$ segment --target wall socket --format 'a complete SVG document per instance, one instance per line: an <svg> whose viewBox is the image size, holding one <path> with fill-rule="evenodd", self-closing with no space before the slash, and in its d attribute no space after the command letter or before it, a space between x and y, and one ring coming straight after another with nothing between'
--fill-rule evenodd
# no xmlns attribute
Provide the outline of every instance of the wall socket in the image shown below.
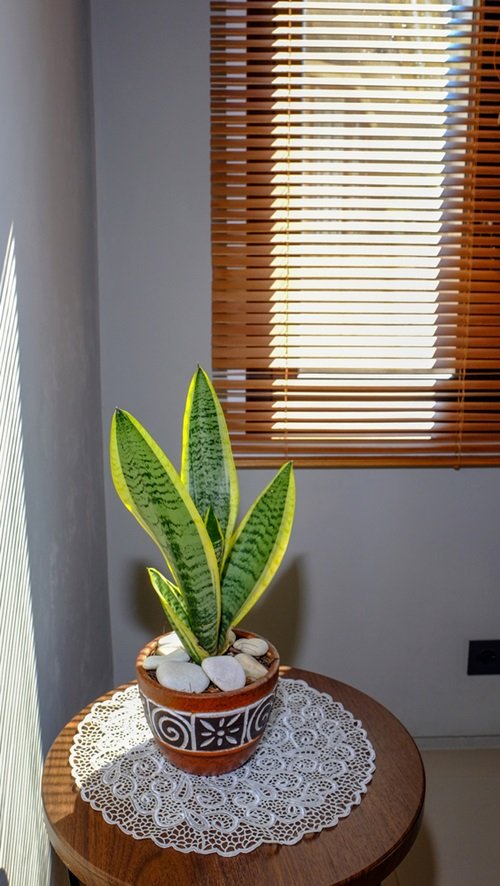
<svg viewBox="0 0 500 886"><path fill-rule="evenodd" d="M467 675L474 675L500 674L500 640L478 640L469 642L469 649Z"/></svg>

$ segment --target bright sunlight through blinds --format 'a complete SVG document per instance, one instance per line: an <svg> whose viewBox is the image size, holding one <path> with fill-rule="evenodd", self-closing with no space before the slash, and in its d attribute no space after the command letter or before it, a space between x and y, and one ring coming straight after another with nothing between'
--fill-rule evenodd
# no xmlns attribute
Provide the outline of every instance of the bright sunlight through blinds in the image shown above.
<svg viewBox="0 0 500 886"><path fill-rule="evenodd" d="M500 464L499 134L500 84L496 61L500 7L482 0L461 3L408 0L252 2L212 0L211 89L212 165L213 368L239 464L275 464L291 456L297 465Z"/></svg>

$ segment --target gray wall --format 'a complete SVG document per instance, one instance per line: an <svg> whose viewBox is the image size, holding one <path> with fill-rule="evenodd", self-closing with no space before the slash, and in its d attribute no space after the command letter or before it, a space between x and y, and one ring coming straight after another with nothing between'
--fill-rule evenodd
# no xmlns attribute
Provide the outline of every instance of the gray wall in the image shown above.
<svg viewBox="0 0 500 886"><path fill-rule="evenodd" d="M285 660L352 682L389 706L419 736L491 735L500 733L498 705L499 677L466 677L467 639L498 636L500 629L500 472L496 470L350 470L298 470L297 519L283 571L247 624L275 638ZM209 144L209 5L207 0L97 0L92 4L96 126L103 405L106 426L116 404L128 409L145 423L175 461L180 450L180 428L186 385L198 361L210 369ZM116 683L132 677L134 655L145 640L162 629L162 614L144 577L144 564L162 565L156 549L120 504L107 480L107 511L110 594ZM244 508L264 485L268 471L248 470L240 473Z"/></svg>
<svg viewBox="0 0 500 886"><path fill-rule="evenodd" d="M24 478L33 619L36 645L41 736L44 750L77 710L112 684L102 465L92 106L89 4L73 0L3 0L1 7L0 48L0 239L2 258L12 224L16 243L20 363L20 396L23 430Z"/></svg>

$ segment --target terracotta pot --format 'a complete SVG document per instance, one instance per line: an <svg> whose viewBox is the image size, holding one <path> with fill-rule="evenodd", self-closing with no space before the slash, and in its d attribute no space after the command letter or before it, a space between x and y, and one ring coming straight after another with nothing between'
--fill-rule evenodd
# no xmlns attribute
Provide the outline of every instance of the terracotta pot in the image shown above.
<svg viewBox="0 0 500 886"><path fill-rule="evenodd" d="M146 717L154 737L161 749L175 766L191 773L202 775L216 775L231 771L244 764L255 750L264 732L273 706L279 668L279 658L276 648L270 644L266 659L270 664L267 675L237 690L225 692L219 691L197 694L178 691L163 687L142 665L145 658L155 651L159 637L140 650L136 663L139 688ZM250 637L258 635L236 629L236 637Z"/></svg>

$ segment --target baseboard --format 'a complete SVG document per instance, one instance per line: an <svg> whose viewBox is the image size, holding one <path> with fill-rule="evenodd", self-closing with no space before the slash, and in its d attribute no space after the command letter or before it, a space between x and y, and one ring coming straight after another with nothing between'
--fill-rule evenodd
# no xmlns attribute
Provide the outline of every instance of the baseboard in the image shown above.
<svg viewBox="0 0 500 886"><path fill-rule="evenodd" d="M428 750L483 749L500 749L500 735L476 735L472 736L429 736L415 737L415 741L419 749L424 751Z"/></svg>

